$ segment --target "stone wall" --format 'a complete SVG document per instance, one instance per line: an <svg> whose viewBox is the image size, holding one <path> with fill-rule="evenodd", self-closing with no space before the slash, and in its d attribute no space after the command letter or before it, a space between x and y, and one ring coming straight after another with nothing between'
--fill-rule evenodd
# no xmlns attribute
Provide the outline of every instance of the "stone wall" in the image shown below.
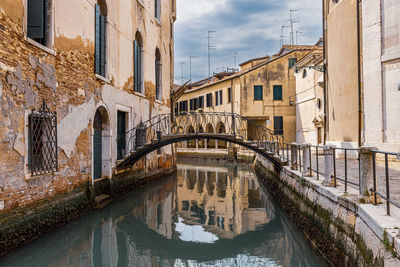
<svg viewBox="0 0 400 267"><path fill-rule="evenodd" d="M50 45L43 46L27 37L27 0L5 0L0 3L0 210L1 215L45 199L49 199L74 190L98 182L93 180L93 121L97 110L101 108L106 112L107 132L103 131L102 136L107 138L107 144L102 151L103 179L112 179L117 157L117 112L122 111L127 113L126 130L130 129L140 122L160 113L170 113L170 86L173 75L173 38L171 34L176 12L170 5L175 5L174 1L163 1L163 13L158 23L150 11L154 7L154 3L147 1L142 3L125 0L108 1L107 36L107 73L104 78L94 73L94 7L97 1L49 1L50 30ZM51 174L32 177L28 167L28 116L34 109L38 110L44 100L50 110L57 113L57 141L58 171ZM160 173L165 169L174 169L175 162L172 145L162 149L162 154L151 153L131 168L145 176ZM133 39L139 29L143 37L144 67L143 65L144 93L140 95L133 92L133 62L126 57L133 58ZM155 100L155 72L154 67L155 53L157 46L161 51L162 63L162 94L160 100ZM132 23L126 23L129 18Z"/></svg>
<svg viewBox="0 0 400 267"><path fill-rule="evenodd" d="M313 245L332 265L339 266L400 266L399 254L398 229L394 225L398 224L398 220L394 217L387 217L383 210L370 204L358 204L358 191L349 189L349 193L344 194L336 188L322 186L321 182L312 178L302 177L300 172L292 170L288 167L284 167L280 170L275 169L273 165L263 158L258 158L256 169L259 177L277 201L289 214Z"/></svg>

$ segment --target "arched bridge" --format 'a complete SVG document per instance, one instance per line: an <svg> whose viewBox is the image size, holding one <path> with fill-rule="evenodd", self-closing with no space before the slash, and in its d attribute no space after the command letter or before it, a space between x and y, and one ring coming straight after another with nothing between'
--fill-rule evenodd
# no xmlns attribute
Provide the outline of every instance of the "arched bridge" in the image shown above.
<svg viewBox="0 0 400 267"><path fill-rule="evenodd" d="M271 130L257 123L235 113L201 112L193 112L189 113L181 113L171 117L171 114L164 114L158 115L145 122L141 122L134 128L122 135L118 136L118 145L123 153L123 159L117 163L117 168L122 168L129 167L144 156L164 146L178 142L194 140L213 140L229 142L245 147L265 157L277 166L281 166L281 162L284 146L284 136L276 134Z"/></svg>

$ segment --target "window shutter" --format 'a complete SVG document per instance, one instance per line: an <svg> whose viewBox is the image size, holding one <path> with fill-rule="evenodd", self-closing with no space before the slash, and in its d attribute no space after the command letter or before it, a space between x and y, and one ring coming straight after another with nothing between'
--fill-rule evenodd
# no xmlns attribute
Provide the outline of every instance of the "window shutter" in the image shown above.
<svg viewBox="0 0 400 267"><path fill-rule="evenodd" d="M99 5L95 5L95 73L100 74L100 32L100 9Z"/></svg>
<svg viewBox="0 0 400 267"><path fill-rule="evenodd" d="M139 74L138 72L139 84L139 92L142 93L143 76L143 60L142 62L143 51L141 46L138 46L138 61L139 67L138 65Z"/></svg>
<svg viewBox="0 0 400 267"><path fill-rule="evenodd" d="M138 51L138 47L137 42L138 41L134 40L134 90L137 91L139 90L138 83Z"/></svg>
<svg viewBox="0 0 400 267"><path fill-rule="evenodd" d="M104 78L106 73L105 74L106 55L106 37L105 39L106 31L106 18L102 15L100 15L100 23L101 23L100 27L101 31L100 36L101 41L100 52L100 73Z"/></svg>
<svg viewBox="0 0 400 267"><path fill-rule="evenodd" d="M159 21L160 23L161 21L161 17L160 19L161 13L161 1L159 0L155 0L155 16Z"/></svg>
<svg viewBox="0 0 400 267"><path fill-rule="evenodd" d="M45 0L28 0L28 30L27 34L29 38L36 39L43 39L45 36L45 12L44 14L45 8Z"/></svg>
<svg viewBox="0 0 400 267"><path fill-rule="evenodd" d="M220 90L220 97L219 95L220 105L224 104L223 103L223 92L224 91Z"/></svg>
<svg viewBox="0 0 400 267"><path fill-rule="evenodd" d="M275 85L274 87L273 85L274 100L281 100L283 99L282 92L282 86L280 85Z"/></svg>

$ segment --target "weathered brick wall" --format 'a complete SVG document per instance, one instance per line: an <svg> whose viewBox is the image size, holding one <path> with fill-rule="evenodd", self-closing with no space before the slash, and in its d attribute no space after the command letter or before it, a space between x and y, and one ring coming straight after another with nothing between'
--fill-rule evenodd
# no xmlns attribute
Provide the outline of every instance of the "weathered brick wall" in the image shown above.
<svg viewBox="0 0 400 267"><path fill-rule="evenodd" d="M68 158L63 151L59 149L59 172L55 175L48 175L29 179L25 178L26 138L25 133L25 112L33 108L38 109L42 100L45 100L50 109L57 112L58 121L62 120L68 113L68 105L79 106L90 98L100 101L95 92L101 87L101 83L94 79L94 56L89 47L94 44L82 44L81 49L67 50L69 51L57 50L57 57L28 43L24 38L24 34L21 24L11 18L0 7L0 104L1 108L0 113L0 200L4 201L4 211L31 203L37 200L51 197L61 191L70 190L77 186L90 180L90 169L81 168L83 162L87 166L91 166L91 144L90 140L91 124L87 125L87 129L81 132L72 155ZM85 94L79 96L77 88L85 88Z"/></svg>
<svg viewBox="0 0 400 267"><path fill-rule="evenodd" d="M30 204L43 199L48 199L62 192L70 191L92 181L92 119L85 121L86 125L81 129L82 124L79 129L79 134L73 143L58 147L58 172L53 175L46 175L30 178L25 165L27 155L26 136L27 126L26 116L32 108L39 109L43 99L51 110L57 112L57 121L65 126L58 128L58 137L70 135L68 127L78 127L71 122L67 128L62 120L72 113L77 119L84 114L71 110L86 105L94 108L90 109L90 119L94 114L96 105L103 101L103 94L104 82L96 78L94 74L94 43L80 38L71 39L61 36L56 36L54 41L55 55L49 53L26 41L23 29L23 12L11 12L23 6L12 6L13 2L8 0L0 5L0 214ZM160 172L164 168L174 168L174 155L157 155L153 153L137 164L134 170L144 170L144 175ZM154 108L154 98L151 88L146 92L149 114ZM109 86L113 86L112 79ZM15 1L16 5L21 1ZM146 87L151 86L147 82Z"/></svg>

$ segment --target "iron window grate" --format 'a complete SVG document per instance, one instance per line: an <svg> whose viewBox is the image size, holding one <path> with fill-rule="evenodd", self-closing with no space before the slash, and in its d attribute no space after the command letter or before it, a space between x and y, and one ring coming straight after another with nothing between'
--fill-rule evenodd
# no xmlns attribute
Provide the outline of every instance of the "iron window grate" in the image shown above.
<svg viewBox="0 0 400 267"><path fill-rule="evenodd" d="M51 112L48 108L44 101L39 111L32 110L32 112L29 116L29 163L28 167L30 170L32 176L47 174L56 172L58 170L57 139L57 119L56 112Z"/></svg>

